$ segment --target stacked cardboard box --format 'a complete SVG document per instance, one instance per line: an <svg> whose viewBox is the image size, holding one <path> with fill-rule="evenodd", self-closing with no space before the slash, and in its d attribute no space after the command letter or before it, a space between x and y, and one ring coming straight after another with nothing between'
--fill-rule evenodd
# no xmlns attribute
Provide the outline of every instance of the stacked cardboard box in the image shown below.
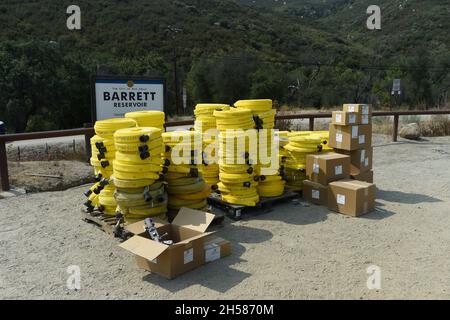
<svg viewBox="0 0 450 320"><path fill-rule="evenodd" d="M373 185L372 156L373 156L372 139L371 106L362 104L346 104L342 111L333 112L330 128L329 146L333 148L335 152L321 155L311 155L307 156L306 172L307 178L304 182L303 197L313 203L327 206L331 210L353 216L359 216L370 212L374 209L375 193L375 185Z"/></svg>
<svg viewBox="0 0 450 320"><path fill-rule="evenodd" d="M333 118L330 127L330 146L334 148L336 152L350 156L350 175L352 179L373 183L372 158L373 158L372 137L372 111L370 105L360 104L345 104L342 111L333 112ZM346 118L349 121L345 122Z"/></svg>
<svg viewBox="0 0 450 320"><path fill-rule="evenodd" d="M350 178L350 157L339 153L330 152L325 154L311 154L306 156L306 172L307 180L303 180L303 197L307 200L315 204L327 206L328 201L329 185L331 182Z"/></svg>

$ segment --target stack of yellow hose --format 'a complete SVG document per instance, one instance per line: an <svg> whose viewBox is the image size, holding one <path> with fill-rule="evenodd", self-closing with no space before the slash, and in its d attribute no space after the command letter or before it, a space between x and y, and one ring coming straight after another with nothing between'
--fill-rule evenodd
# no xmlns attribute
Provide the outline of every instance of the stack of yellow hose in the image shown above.
<svg viewBox="0 0 450 320"><path fill-rule="evenodd" d="M286 181L286 188L292 191L301 191L303 182L306 178L306 155L322 152L323 148L322 142L324 141L323 136L324 135L306 131L305 132L300 131L300 132L288 132L289 143L283 146L285 154L282 163L284 170L284 177Z"/></svg>
<svg viewBox="0 0 450 320"><path fill-rule="evenodd" d="M194 131L175 131L173 132L167 132L163 134L163 141L165 148L163 155L163 159L168 165L168 170L165 176L167 182L168 202L168 208L176 211L182 207L186 207L194 209L204 210L207 205L207 198L210 193L210 189L203 179L198 167L202 162L202 151L201 134Z"/></svg>
<svg viewBox="0 0 450 320"><path fill-rule="evenodd" d="M203 164L200 169L202 173L204 181L206 182L208 186L215 188L219 180L219 167L216 161L215 162L216 156L215 151L217 151L217 138L216 119L213 114L215 110L229 110L230 106L225 104L197 104L194 111L195 117L194 130L202 134L203 140L202 150L204 155Z"/></svg>
<svg viewBox="0 0 450 320"><path fill-rule="evenodd" d="M251 111L255 124L255 128L259 130L258 135L258 156L260 157L264 154L270 159L272 158L272 154L278 158L277 154L278 150L272 150L272 146L274 142L275 136L272 130L275 126L275 120L276 110L272 108L272 100L268 99L260 99L258 100L241 100L236 102L234 106L239 109L247 109ZM270 160L270 163L262 163L261 158L256 168L256 173L259 177L259 183L257 189L260 197L273 197L282 195L284 192L284 187L285 183L280 174L280 165L274 166L273 161Z"/></svg>
<svg viewBox="0 0 450 320"><path fill-rule="evenodd" d="M113 166L113 180L117 189L114 195L115 200L117 203L117 210L123 214L125 222L130 223L144 219L148 217L159 216L164 219L167 211L167 197L162 180L162 174L166 170L163 165L164 163L160 156L163 151L162 132L160 128L150 127L139 127L119 130L114 135L114 140L116 151L116 155Z"/></svg>
<svg viewBox="0 0 450 320"><path fill-rule="evenodd" d="M130 112L125 114L125 118L134 119L139 127L152 127L161 129L162 132L164 132L165 114L164 112L151 110L147 110L143 111Z"/></svg>
<svg viewBox="0 0 450 320"><path fill-rule="evenodd" d="M242 109L232 108L229 110L213 111L216 118L218 131L220 130L218 146L219 152L219 180L218 187L223 201L232 204L236 204L250 206L255 206L259 200L259 196L256 188L258 184L258 178L255 173L256 159L251 159L250 152L250 141L246 136L242 134L243 130L254 129L254 123L251 111L247 109Z"/></svg>
<svg viewBox="0 0 450 320"><path fill-rule="evenodd" d="M84 194L89 198L85 205L90 212L96 207L106 215L115 215L116 209L116 204L113 196L114 190L114 184L110 179L113 172L113 164L115 157L115 149L113 136L116 131L125 128L129 128L136 127L136 122L132 119L108 119L95 122L94 128L96 135L91 140L91 147L92 155L90 162L95 171L97 183Z"/></svg>

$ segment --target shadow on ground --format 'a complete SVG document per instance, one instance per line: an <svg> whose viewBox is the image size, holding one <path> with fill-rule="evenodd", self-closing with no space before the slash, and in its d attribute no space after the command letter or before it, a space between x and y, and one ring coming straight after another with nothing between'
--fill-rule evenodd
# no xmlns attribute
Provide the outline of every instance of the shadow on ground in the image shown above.
<svg viewBox="0 0 450 320"><path fill-rule="evenodd" d="M299 203L290 202L285 204L274 205L271 209L260 214L249 215L248 219L253 219L275 221L280 221L288 224L297 225L307 225L325 221L330 211L325 207L307 203L307 202L299 198ZM246 219L245 215L243 219Z"/></svg>
<svg viewBox="0 0 450 320"><path fill-rule="evenodd" d="M381 199L390 202L402 203L407 204L431 203L438 202L442 202L442 200L427 195L414 193L409 193L398 191L383 190L377 189L377 199Z"/></svg>

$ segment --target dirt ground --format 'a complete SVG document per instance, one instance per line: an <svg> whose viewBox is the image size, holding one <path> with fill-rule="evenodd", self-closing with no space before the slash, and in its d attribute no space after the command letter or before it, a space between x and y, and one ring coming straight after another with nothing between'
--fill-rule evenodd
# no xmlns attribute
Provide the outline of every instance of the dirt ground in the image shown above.
<svg viewBox="0 0 450 320"><path fill-rule="evenodd" d="M8 165L11 185L25 190L28 192L55 191L64 190L81 184L90 183L94 178L94 174L92 168L89 163L80 161L73 161L61 160L59 161L33 161L9 162Z"/></svg>
<svg viewBox="0 0 450 320"><path fill-rule="evenodd" d="M391 143L379 138L375 139L374 158L375 179L378 189L377 211L362 218L352 218L330 212L324 207L295 205L291 202L275 207L273 211L236 222L228 220L218 234L232 242L232 255L220 260L206 265L170 281L137 268L131 256L117 246L118 242L80 219L80 208L85 187L79 187L60 192L38 193L0 200L0 247L0 299L20 298L95 299L257 299L361 299L450 298L450 231L450 136L416 142L404 141ZM78 265L81 271L81 290L71 291L66 288L67 266ZM381 271L381 290L368 290L366 283L368 278L367 267L377 265Z"/></svg>

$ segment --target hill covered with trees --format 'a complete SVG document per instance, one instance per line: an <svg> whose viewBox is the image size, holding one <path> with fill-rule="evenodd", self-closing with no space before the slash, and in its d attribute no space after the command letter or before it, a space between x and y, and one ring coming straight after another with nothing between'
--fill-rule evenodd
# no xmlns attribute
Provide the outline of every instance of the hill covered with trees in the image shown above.
<svg viewBox="0 0 450 320"><path fill-rule="evenodd" d="M82 16L82 30L72 32L66 28L66 9L73 1L36 0L32 1L3 0L0 4L0 72L0 118L6 121L9 131L37 130L76 127L90 120L89 75L99 72L114 74L151 75L167 77L170 113L175 110L173 69L176 61L181 87L187 87L189 107L203 101L231 103L238 99L253 98L272 98L283 104L308 107L328 107L347 102L372 102L379 105L389 104L389 87L394 77L404 77L407 88L404 102L414 106L421 103L431 106L438 104L448 83L448 70L438 73L438 66L448 66L448 56L443 55L448 44L434 21L425 35L426 39L384 34L380 32L369 34L365 26L365 10L358 16L348 10L348 1L289 1L327 8L323 13L301 18L299 11L311 7L292 6L290 11L277 7L256 7L250 4L223 0L101 0L97 1L77 0ZM429 10L440 10L439 1L434 1ZM412 47L408 55L396 54L407 48L407 44ZM362 30L355 30L348 21L354 21ZM395 39L393 44L388 43L390 38Z"/></svg>

